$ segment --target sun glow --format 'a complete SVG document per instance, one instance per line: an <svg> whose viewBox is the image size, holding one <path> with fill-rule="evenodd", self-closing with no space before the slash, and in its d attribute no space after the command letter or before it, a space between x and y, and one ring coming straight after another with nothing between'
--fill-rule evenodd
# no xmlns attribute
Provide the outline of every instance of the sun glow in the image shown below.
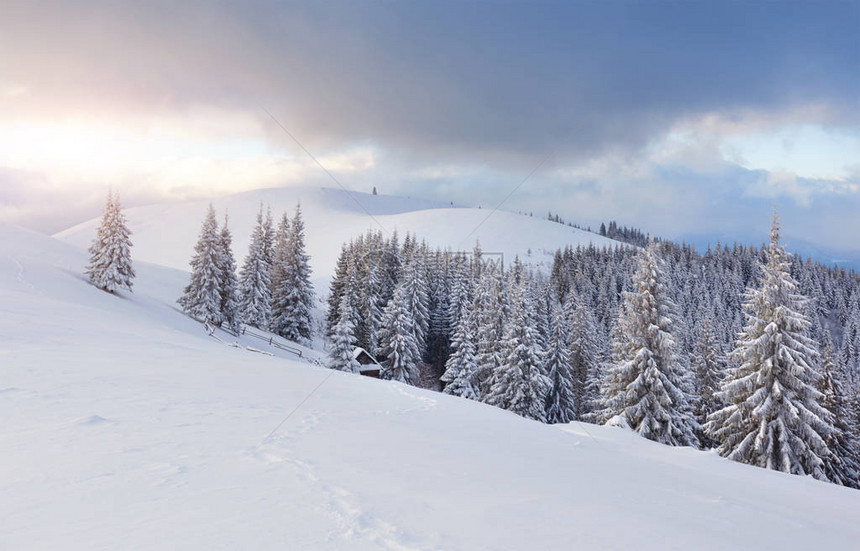
<svg viewBox="0 0 860 551"><path fill-rule="evenodd" d="M0 165L21 170L35 170L64 174L68 177L106 179L124 177L131 173L145 173L183 158L203 156L229 157L244 154L261 153L253 143L234 144L232 154L226 155L231 147L192 140L173 133L161 131L137 133L106 125L71 121L67 122L0 126Z"/></svg>
<svg viewBox="0 0 860 551"><path fill-rule="evenodd" d="M133 194L140 192L175 198L192 198L307 182L320 176L319 167L303 153L271 140L262 127L247 118L206 116L202 113L194 113L179 119L125 120L116 124L83 120L48 121L0 124L0 167L40 175L47 189L60 190L102 189L111 186ZM351 173L374 170L377 151L368 145L317 153L316 157L329 171L340 173Z"/></svg>

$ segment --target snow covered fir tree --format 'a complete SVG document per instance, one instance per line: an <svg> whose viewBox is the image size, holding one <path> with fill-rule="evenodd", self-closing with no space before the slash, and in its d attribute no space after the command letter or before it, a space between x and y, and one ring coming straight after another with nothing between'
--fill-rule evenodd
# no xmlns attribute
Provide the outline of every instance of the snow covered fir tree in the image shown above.
<svg viewBox="0 0 860 551"><path fill-rule="evenodd" d="M546 357L545 371L550 385L547 393L546 406L546 422L551 423L568 423L577 419L577 398L574 388L574 376L572 367L570 363L570 351L567 345L567 336L565 332L565 322L562 309L557 307L552 326L552 333ZM584 398L584 392L579 397L580 401Z"/></svg>
<svg viewBox="0 0 860 551"><path fill-rule="evenodd" d="M825 474L828 480L847 486L860 488L860 459L857 452L860 448L857 427L858 417L857 410L860 405L856 399L852 399L846 392L846 382L842 370L838 369L833 350L832 340L828 332L819 323L815 325L815 334L821 337L824 343L821 355L821 377L818 387L823 396L822 404L830 413L834 421L834 428L827 443L831 451L824 463Z"/></svg>
<svg viewBox="0 0 860 551"><path fill-rule="evenodd" d="M178 301L184 312L201 321L239 333L244 324L272 332L289 340L308 343L312 335L314 295L311 279L310 258L306 253L304 227L300 207L296 207L292 221L284 214L277 231L273 231L271 215L263 216L263 208L261 204L251 236L248 252L238 276L232 248L232 236L226 215L223 226L219 228L214 208L211 204L201 229L191 262L191 281Z"/></svg>
<svg viewBox="0 0 860 551"><path fill-rule="evenodd" d="M354 326L348 301L349 297L343 296L340 312L340 319L333 329L331 337L331 345L328 356L329 358L328 367L332 369L354 373L359 371L360 366L354 355L355 347Z"/></svg>
<svg viewBox="0 0 860 551"><path fill-rule="evenodd" d="M688 394L688 379L678 359L673 331L675 307L667 292L655 244L651 243L640 255L639 266L633 277L632 291L625 292L613 346L613 359L606 371L602 387L602 417L606 420L623 424L645 437L665 444L696 446L698 442L696 435L697 425L692 414L691 400Z"/></svg>
<svg viewBox="0 0 860 551"><path fill-rule="evenodd" d="M523 283L515 284L512 311L501 347L503 360L493 370L489 380L489 388L482 401L514 412L524 417L542 421L547 419L547 398L553 382L543 373L545 350L541 343L535 315L535 305L523 287Z"/></svg>
<svg viewBox="0 0 860 551"><path fill-rule="evenodd" d="M263 206L261 205L258 213L255 227L252 234L248 252L240 272L239 283L239 313L244 322L251 326L263 329L267 329L271 320L271 260L270 255L271 243L267 243L271 238L271 218L263 219Z"/></svg>
<svg viewBox="0 0 860 551"><path fill-rule="evenodd" d="M702 323L699 334L690 357L690 369L694 378L695 387L694 411L696 420L700 427L704 427L710 414L721 408L722 402L717 396L722 375L725 370L725 358L716 339L711 325L710 318L705 318ZM704 447L713 447L714 441L701 429L696 433Z"/></svg>
<svg viewBox="0 0 860 551"><path fill-rule="evenodd" d="M809 302L798 293L798 283L790 274L790 258L780 244L778 218L774 215L769 244L765 255L759 287L748 292L744 306L747 322L732 355L739 365L728 372L717 396L729 405L709 415L707 433L719 443L718 450L721 455L746 463L794 474L805 474L826 480L825 463L832 452L827 443L834 433L832 414L822 406L823 395L817 388L824 374L819 372L820 356L817 344L808 337L812 325L805 313Z"/></svg>
<svg viewBox="0 0 860 551"><path fill-rule="evenodd" d="M571 371L571 388L574 411L574 419L581 420L590 419L590 413L598 403L603 375L601 368L601 349L600 342L596 335L597 327L591 311L579 300L569 293L562 309L563 319L559 320L560 324L560 333L566 333L567 339L565 346Z"/></svg>
<svg viewBox="0 0 860 551"><path fill-rule="evenodd" d="M312 328L311 312L314 301L314 293L310 278L309 257L306 253L304 238L304 223L302 219L300 206L297 205L293 219L289 221L285 214L279 231L279 237L274 254L273 275L271 279L271 318L270 327L273 332L289 340L296 341L306 341L311 338Z"/></svg>
<svg viewBox="0 0 860 551"><path fill-rule="evenodd" d="M418 324L410 307L413 301L409 294L409 287L406 282L401 282L396 288L393 296L384 313L382 334L380 339L382 355L388 360L382 373L383 378L399 381L410 384L418 381L418 366L421 356L421 348L416 336Z"/></svg>
<svg viewBox="0 0 860 551"><path fill-rule="evenodd" d="M238 283L236 272L236 264L232 250L232 235L228 225L228 216L225 215L224 222L219 232L217 244L218 248L217 253L218 271L220 275L220 292L221 300L220 309L223 319L222 323L237 333L241 330L242 317L239 308Z"/></svg>
<svg viewBox="0 0 860 551"><path fill-rule="evenodd" d="M229 264L223 256L227 251L224 247L222 236L219 230L214 207L210 204L194 249L195 253L190 262L192 268L190 281L178 303L187 314L203 322L220 327L229 314L222 310L224 303L224 285L227 278L222 270Z"/></svg>
<svg viewBox="0 0 860 551"><path fill-rule="evenodd" d="M92 244L89 249L90 258L85 272L91 283L98 288L112 293L120 289L132 290L135 273L132 262L130 250L132 245L130 237L131 233L124 215L122 211L118 192L109 191L106 200L102 220Z"/></svg>
<svg viewBox="0 0 860 551"><path fill-rule="evenodd" d="M466 304L459 314L459 318L456 329L451 339L450 347L452 351L445 364L446 369L440 379L444 386L445 393L469 399L476 399L478 395L473 382L474 375L476 368L476 360L473 334L475 322L475 318L471 309L471 305Z"/></svg>

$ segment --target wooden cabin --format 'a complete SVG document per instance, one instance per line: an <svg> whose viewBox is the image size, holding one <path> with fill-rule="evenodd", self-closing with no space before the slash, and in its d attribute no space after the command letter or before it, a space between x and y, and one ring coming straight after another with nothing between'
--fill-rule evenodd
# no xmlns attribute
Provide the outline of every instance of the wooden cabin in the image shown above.
<svg viewBox="0 0 860 551"><path fill-rule="evenodd" d="M356 347L353 352L353 356L360 365L359 372L361 375L379 379L382 366L378 361L364 349L360 347Z"/></svg>

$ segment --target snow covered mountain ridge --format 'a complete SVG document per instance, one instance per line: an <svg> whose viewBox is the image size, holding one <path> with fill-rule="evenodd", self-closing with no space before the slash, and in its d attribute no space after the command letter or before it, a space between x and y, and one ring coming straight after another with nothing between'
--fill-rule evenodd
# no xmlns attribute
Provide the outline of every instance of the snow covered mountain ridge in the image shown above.
<svg viewBox="0 0 860 551"><path fill-rule="evenodd" d="M485 252L503 253L509 262L516 256L529 263L549 265L556 250L567 245L615 246L620 243L596 234L546 220L503 211L484 208L462 208L424 200L371 194L316 187L290 187L252 191L211 200L220 217L228 213L237 258L244 258L260 204L270 207L276 221L283 212L292 213L297 203L301 205L307 228L307 241L315 287L324 290L330 281L342 244L371 229L388 235L412 233L432 246L470 252L478 241ZM133 235L135 259L187 271L194 243L210 200L198 200L125 209ZM89 246L99 221L94 219L60 232L54 237L82 248Z"/></svg>

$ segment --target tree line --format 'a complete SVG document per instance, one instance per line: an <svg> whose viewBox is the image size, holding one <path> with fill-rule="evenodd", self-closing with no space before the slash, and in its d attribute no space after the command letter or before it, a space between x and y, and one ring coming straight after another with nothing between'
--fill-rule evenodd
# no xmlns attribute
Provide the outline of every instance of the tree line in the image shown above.
<svg viewBox="0 0 860 551"><path fill-rule="evenodd" d="M549 275L515 260L508 266L484 258L479 246L469 253L435 250L408 234L403 241L371 231L343 245L328 298L327 328L331 340L330 367L350 371L358 370L351 351L360 346L383 362L382 377L489 403L542 422L561 423L578 420L627 426L647 438L671 445L716 448L720 454L746 463L858 487L860 409L857 404L860 374L860 280L855 273L823 266L786 253L779 241L779 226L775 219L770 242L764 247L719 246L700 255L691 246L653 241L644 248L620 246L614 248L580 247L557 251Z"/></svg>

